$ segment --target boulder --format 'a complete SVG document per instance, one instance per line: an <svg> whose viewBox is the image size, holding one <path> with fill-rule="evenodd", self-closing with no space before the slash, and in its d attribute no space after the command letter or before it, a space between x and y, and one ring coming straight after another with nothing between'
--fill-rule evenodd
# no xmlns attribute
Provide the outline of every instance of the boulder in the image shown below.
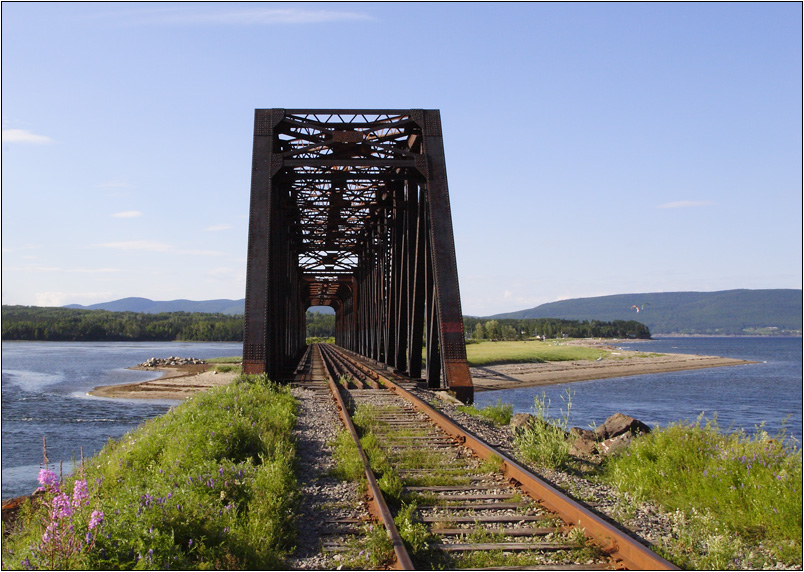
<svg viewBox="0 0 804 572"><path fill-rule="evenodd" d="M597 438L602 441L616 437L625 433L633 435L650 433L650 429L647 425L636 419L618 412L611 416L600 426L596 428L594 432Z"/></svg>
<svg viewBox="0 0 804 572"><path fill-rule="evenodd" d="M595 433L590 430L578 427L572 427L569 432L569 436L576 439L580 438L591 439L596 439Z"/></svg>
<svg viewBox="0 0 804 572"><path fill-rule="evenodd" d="M628 432L624 432L617 436L605 440L598 444L598 451L603 455L611 455L628 447L634 438L634 434Z"/></svg>
<svg viewBox="0 0 804 572"><path fill-rule="evenodd" d="M572 427L568 434L568 438L573 441L569 453L577 457L588 458L597 454L597 439L593 431L577 427Z"/></svg>
<svg viewBox="0 0 804 572"><path fill-rule="evenodd" d="M534 418L532 415L525 413L518 413L513 415L509 424L513 433L517 433L531 426L533 422Z"/></svg>
<svg viewBox="0 0 804 572"><path fill-rule="evenodd" d="M595 455L598 451L598 444L592 432L588 432L592 435L585 435L577 437L571 446L570 450L570 454L579 457L587 458Z"/></svg>

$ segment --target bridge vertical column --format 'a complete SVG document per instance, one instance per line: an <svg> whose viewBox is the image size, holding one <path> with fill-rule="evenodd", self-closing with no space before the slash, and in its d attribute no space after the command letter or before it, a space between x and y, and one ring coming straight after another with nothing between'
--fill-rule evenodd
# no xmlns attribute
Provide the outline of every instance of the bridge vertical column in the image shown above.
<svg viewBox="0 0 804 572"><path fill-rule="evenodd" d="M432 242L430 234L431 219L429 209L425 214L425 275L424 279L426 334L426 378L429 388L436 388L441 387L441 374L442 366L440 353L439 316L437 312L437 292L435 282L432 251Z"/></svg>
<svg viewBox="0 0 804 572"><path fill-rule="evenodd" d="M412 207L410 223L412 227L412 241L413 247L411 252L410 265L411 278L409 295L410 303L409 311L410 315L408 337L408 375L415 378L420 378L422 371L422 349L424 330L425 306L425 267L426 215L424 196L423 190L416 183L411 183Z"/></svg>
<svg viewBox="0 0 804 572"><path fill-rule="evenodd" d="M408 184L401 186L398 192L398 205L396 209L396 217L397 249L395 261L397 272L394 277L394 286L396 294L396 305L394 309L396 321L394 363L398 371L407 371L408 365L406 357L408 340L408 315L410 298L412 291L410 287L410 256L411 244L414 239L410 231L411 203L410 196L411 190Z"/></svg>
<svg viewBox="0 0 804 572"><path fill-rule="evenodd" d="M274 129L284 116L281 110L257 109L255 115L251 186L251 199L249 219L248 257L246 285L246 303L244 321L243 369L246 374L266 373L276 357L271 347L274 334L274 326L271 319L272 300L275 295L275 287L270 279L271 263L271 235L275 201L273 195L272 178L278 169L272 160L273 155Z"/></svg>
<svg viewBox="0 0 804 572"><path fill-rule="evenodd" d="M445 380L451 390L463 401L473 401L473 388L466 358L465 340L458 282L458 278L446 170L440 114L439 110L423 110L423 145L427 160L427 189L432 260L440 334L440 344Z"/></svg>

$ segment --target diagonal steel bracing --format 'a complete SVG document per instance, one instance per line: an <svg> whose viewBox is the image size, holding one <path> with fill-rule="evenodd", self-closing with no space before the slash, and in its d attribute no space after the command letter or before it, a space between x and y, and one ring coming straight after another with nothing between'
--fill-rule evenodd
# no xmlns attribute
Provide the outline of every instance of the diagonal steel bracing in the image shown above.
<svg viewBox="0 0 804 572"><path fill-rule="evenodd" d="M464 401L472 401L473 389L466 358L440 115L439 110L311 110L257 109L255 113L245 318L244 365L245 373L267 373L272 379L284 379L305 347L305 310L312 305L330 305L336 310L336 343L416 378L424 376L431 387L449 387Z"/></svg>

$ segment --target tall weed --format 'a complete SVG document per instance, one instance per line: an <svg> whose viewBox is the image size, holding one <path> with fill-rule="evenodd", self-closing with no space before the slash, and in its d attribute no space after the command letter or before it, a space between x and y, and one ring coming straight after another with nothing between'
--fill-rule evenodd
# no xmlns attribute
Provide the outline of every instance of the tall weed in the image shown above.
<svg viewBox="0 0 804 572"><path fill-rule="evenodd" d="M694 424L678 423L639 438L623 453L606 463L603 479L640 499L653 499L672 511L678 511L687 526L700 531L694 536L702 554L708 554L711 562L692 560L690 565L723 565L725 561L735 560L726 567L736 566L735 561L745 559L739 553L725 554L725 548L762 543L768 555L780 561L801 564L802 534L802 451L782 433L773 438L761 429L752 437L743 432L725 433L719 430L716 419L704 423L700 417ZM679 549L684 558L694 558L695 550ZM761 564L759 556L754 555L754 565ZM719 523L717 527L712 526L710 520Z"/></svg>
<svg viewBox="0 0 804 572"><path fill-rule="evenodd" d="M560 416L554 419L549 416L550 400L544 395L534 397L534 418L533 422L518 432L514 439L514 444L520 457L529 462L545 468L560 468L566 466L570 458L570 444L566 436L566 429L568 425L572 402L572 393L568 389L565 396L561 396L567 408L560 410Z"/></svg>

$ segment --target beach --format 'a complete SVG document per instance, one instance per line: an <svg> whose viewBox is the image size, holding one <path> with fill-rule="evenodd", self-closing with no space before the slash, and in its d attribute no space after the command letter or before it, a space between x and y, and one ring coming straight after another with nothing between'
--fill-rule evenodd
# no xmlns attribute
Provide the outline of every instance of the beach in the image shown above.
<svg viewBox="0 0 804 572"><path fill-rule="evenodd" d="M620 351L610 357L597 361L584 360L537 363L503 364L470 368L475 391L484 391L549 385L609 378L661 373L750 364L752 361L711 356L685 354L639 355L640 352Z"/></svg>
<svg viewBox="0 0 804 572"><path fill-rule="evenodd" d="M586 360L534 363L501 364L470 368L476 392L547 385L609 378L660 373L749 364L754 362L744 360L693 354L647 354L642 352L622 350L601 341L571 340L571 344L604 347L613 351L609 356L598 361ZM112 398L157 399L182 400L197 392L230 383L238 374L232 372L222 373L213 371L211 364L190 364L155 368L136 366L129 369L158 371L163 374L160 378L145 382L97 387L88 393L93 396Z"/></svg>
<svg viewBox="0 0 804 572"><path fill-rule="evenodd" d="M167 366L155 368L148 368L140 366L135 366L128 369L155 371L161 372L162 376L157 379L138 383L102 386L94 388L89 394L98 397L115 398L156 399L182 400L198 392L231 383L237 376L237 372L218 372L212 369L213 364L186 364L188 365Z"/></svg>

